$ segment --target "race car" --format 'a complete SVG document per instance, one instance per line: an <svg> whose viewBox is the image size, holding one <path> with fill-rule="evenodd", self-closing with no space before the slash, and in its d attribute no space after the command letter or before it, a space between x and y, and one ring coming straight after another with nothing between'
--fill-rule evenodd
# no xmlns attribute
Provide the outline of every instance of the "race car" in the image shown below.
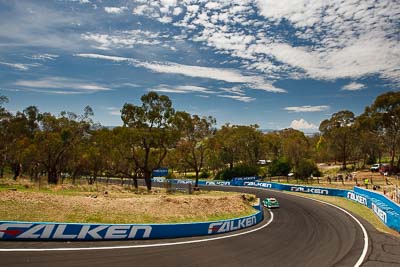
<svg viewBox="0 0 400 267"><path fill-rule="evenodd" d="M278 201L274 198L268 198L268 197L263 200L263 205L267 208L279 208L280 206Z"/></svg>

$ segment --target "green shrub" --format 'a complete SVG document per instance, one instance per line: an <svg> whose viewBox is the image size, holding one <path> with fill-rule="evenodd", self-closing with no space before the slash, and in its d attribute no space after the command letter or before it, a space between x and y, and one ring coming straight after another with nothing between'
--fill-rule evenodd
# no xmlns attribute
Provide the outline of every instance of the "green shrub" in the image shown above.
<svg viewBox="0 0 400 267"><path fill-rule="evenodd" d="M377 160L375 156L369 156L367 159L366 163L367 165L371 165L377 162Z"/></svg>
<svg viewBox="0 0 400 267"><path fill-rule="evenodd" d="M200 173L199 178L204 179L206 179L210 177L210 174L208 172L204 171Z"/></svg>
<svg viewBox="0 0 400 267"><path fill-rule="evenodd" d="M299 165L296 171L297 176L302 179L309 177L313 174L313 176L321 176L317 166L313 160L308 159L305 159L301 160Z"/></svg>
<svg viewBox="0 0 400 267"><path fill-rule="evenodd" d="M269 168L269 172L271 176L287 176L292 168L289 162L286 158L279 158L281 159L274 160Z"/></svg>

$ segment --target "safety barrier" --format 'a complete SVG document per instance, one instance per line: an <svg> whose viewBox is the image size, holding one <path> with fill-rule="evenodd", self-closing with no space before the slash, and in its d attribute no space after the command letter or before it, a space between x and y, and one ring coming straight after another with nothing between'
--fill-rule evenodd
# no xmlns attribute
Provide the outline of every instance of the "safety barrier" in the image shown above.
<svg viewBox="0 0 400 267"><path fill-rule="evenodd" d="M251 182L244 182L243 185L245 186L256 187L267 188L276 190L287 191L306 193L322 195L345 197L347 195L348 191L349 190L335 189L331 188L315 187L297 185L283 184L276 183L270 182L264 182L255 181Z"/></svg>
<svg viewBox="0 0 400 267"><path fill-rule="evenodd" d="M283 184L271 182L255 181L243 181L240 183L231 183L228 181L214 181L212 182L203 182L207 185L220 185L243 186L271 189L285 191L298 192L312 194L343 197L356 202L369 208L389 227L399 232L400 232L400 206L392 201L382 194L378 193L358 187L354 187L353 190L347 190L330 188Z"/></svg>
<svg viewBox="0 0 400 267"><path fill-rule="evenodd" d="M66 223L32 222L0 221L0 240L36 240L40 241L49 240L71 240L82 241L105 240L130 240L153 239L172 238L198 236L209 235L224 233L250 227L257 224L263 220L263 213L261 203L254 207L256 212L249 216L226 220L206 222L192 223L162 224L88 224Z"/></svg>
<svg viewBox="0 0 400 267"><path fill-rule="evenodd" d="M381 221L391 228L396 230L396 231L400 232L400 205L394 202L389 199L384 195L377 192L372 191L358 187L354 187L354 192L360 196L367 198L367 206L372 209L372 210L378 217Z"/></svg>

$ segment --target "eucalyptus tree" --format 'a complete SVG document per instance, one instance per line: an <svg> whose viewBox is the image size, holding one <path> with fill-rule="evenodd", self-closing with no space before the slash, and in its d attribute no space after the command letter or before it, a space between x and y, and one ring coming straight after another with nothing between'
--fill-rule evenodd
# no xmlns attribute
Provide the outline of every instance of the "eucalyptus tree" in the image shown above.
<svg viewBox="0 0 400 267"><path fill-rule="evenodd" d="M355 117L353 112L345 110L333 114L330 119L327 119L321 122L319 129L322 133L324 137L329 143L333 151L338 154L341 159L342 163L342 169L347 169L347 162L350 152L352 151L353 145L356 135L354 128Z"/></svg>
<svg viewBox="0 0 400 267"><path fill-rule="evenodd" d="M303 132L290 128L279 131L279 136L281 137L282 151L283 156L288 159L293 167L296 174L297 175L300 169L301 165L304 161L304 159L310 158L310 146L309 141L306 137Z"/></svg>
<svg viewBox="0 0 400 267"><path fill-rule="evenodd" d="M240 149L239 157L240 161L248 165L256 165L259 159L260 159L265 155L264 146L265 148L263 134L259 129L259 126L256 124L253 125L245 126L238 125L240 126L234 126L235 135L236 137L236 141L239 145Z"/></svg>
<svg viewBox="0 0 400 267"><path fill-rule="evenodd" d="M172 107L172 103L168 96L163 95L159 95L155 92L150 92L141 97L142 105L138 106L128 103L124 105L121 111L121 118L123 122L123 127L128 128L125 132L129 138L129 145L130 153L134 166L143 173L147 189L151 191L151 176L153 170L160 167L167 154L169 148L173 147L179 138L179 134L177 133L173 124L175 111Z"/></svg>
<svg viewBox="0 0 400 267"><path fill-rule="evenodd" d="M282 139L278 131L274 131L272 132L266 133L263 138L264 140L267 158L271 160L275 160L279 159L282 155L283 151L282 150Z"/></svg>
<svg viewBox="0 0 400 267"><path fill-rule="evenodd" d="M196 177L195 183L195 187L198 187L199 172L201 171L204 165L206 153L209 148L206 143L206 140L211 137L214 132L213 126L216 122L215 118L211 117L204 117L200 118L197 114L192 116L185 112L177 112L175 115L175 122L177 129L181 134L181 138L177 145L177 149L182 157L185 163L189 166L195 171Z"/></svg>
<svg viewBox="0 0 400 267"><path fill-rule="evenodd" d="M6 132L6 128L7 122L11 116L11 113L7 111L7 110L3 105L3 104L8 102L8 98L4 95L0 95L0 155L1 153L0 160L0 178L2 178L4 174L4 170L7 160L7 147Z"/></svg>
<svg viewBox="0 0 400 267"><path fill-rule="evenodd" d="M88 135L91 125L91 121L90 117L94 114L90 107L86 107L85 110L84 115L80 116L70 112L63 112L57 117L49 113L43 113L40 125L41 131L36 131L34 138L34 143L38 161L44 168L47 173L48 179L48 183L53 184L58 184L60 173L67 168L69 159L74 147L80 143L84 137Z"/></svg>
<svg viewBox="0 0 400 267"><path fill-rule="evenodd" d="M356 141L358 156L359 159L363 159L363 164L371 164L377 161L380 163L384 151L385 143L378 126L378 121L376 117L371 117L368 113L364 113L356 118L355 129L357 133L357 137Z"/></svg>
<svg viewBox="0 0 400 267"><path fill-rule="evenodd" d="M22 173L24 168L31 164L31 160L30 162L31 157L27 157L28 153L30 155L28 148L32 142L34 130L29 127L30 121L26 116L25 112L18 112L14 115L10 114L10 113L3 118L1 123L2 133L2 143L3 161L11 167L14 173L14 179L17 179ZM33 124L37 122L32 121Z"/></svg>
<svg viewBox="0 0 400 267"><path fill-rule="evenodd" d="M384 139L385 143L389 150L390 154L390 164L392 167L395 166L395 158L397 154L400 149L400 92L387 92L378 96L370 107L367 107L364 114L372 119L376 126L376 129ZM400 167L400 156L397 163L397 167Z"/></svg>
<svg viewBox="0 0 400 267"><path fill-rule="evenodd" d="M221 129L216 132L214 142L216 146L214 148L217 154L219 152L219 157L224 164L228 164L230 169L233 169L234 164L239 162L248 164L249 165L255 165L263 154L261 150L263 141L263 134L258 129L257 125L244 126L240 125L233 125L225 124Z"/></svg>

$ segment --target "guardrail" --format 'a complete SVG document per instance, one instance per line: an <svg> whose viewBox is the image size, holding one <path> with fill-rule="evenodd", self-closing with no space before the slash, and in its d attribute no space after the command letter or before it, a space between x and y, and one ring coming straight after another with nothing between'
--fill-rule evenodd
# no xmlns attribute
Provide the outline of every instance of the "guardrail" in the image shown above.
<svg viewBox="0 0 400 267"><path fill-rule="evenodd" d="M257 224L263 220L263 212L261 203L254 207L256 212L249 216L225 220L207 222L189 223L163 224L88 224L68 223L34 222L0 221L0 240L29 240L46 241L65 240L74 241L115 240L132 240L173 238L209 235L219 234L246 228Z"/></svg>

